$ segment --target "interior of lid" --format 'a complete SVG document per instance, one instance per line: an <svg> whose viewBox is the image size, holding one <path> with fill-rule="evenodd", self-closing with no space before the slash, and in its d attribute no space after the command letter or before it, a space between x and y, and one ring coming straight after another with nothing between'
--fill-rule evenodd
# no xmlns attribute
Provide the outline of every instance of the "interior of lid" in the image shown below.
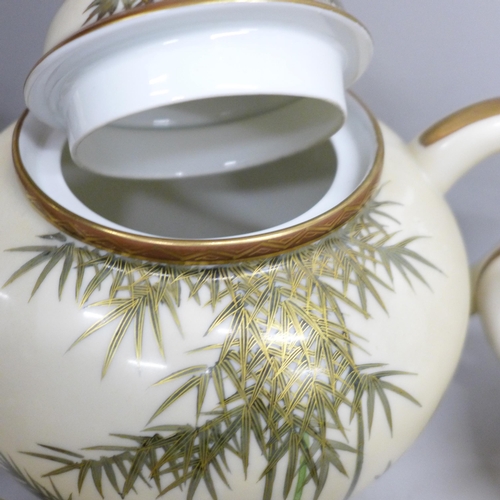
<svg viewBox="0 0 500 500"><path fill-rule="evenodd" d="M329 138L339 129L344 120L344 112L335 104L319 99L286 95L255 94L206 98L156 108L122 118L92 132L75 147L72 156L79 165L91 171L112 177L146 179L159 179L198 176L252 167L293 155Z"/></svg>

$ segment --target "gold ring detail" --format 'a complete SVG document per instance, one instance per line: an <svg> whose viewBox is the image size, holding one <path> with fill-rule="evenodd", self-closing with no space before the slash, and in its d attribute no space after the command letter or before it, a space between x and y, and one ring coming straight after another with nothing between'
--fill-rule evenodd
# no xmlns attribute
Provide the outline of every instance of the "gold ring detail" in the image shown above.
<svg viewBox="0 0 500 500"><path fill-rule="evenodd" d="M139 235L109 228L79 216L57 203L42 191L27 172L22 160L19 143L22 126L28 112L27 110L17 123L13 138L13 159L16 170L27 196L36 209L52 224L66 234L95 247L136 259L184 265L207 265L232 263L273 256L297 249L320 239L341 226L353 217L370 198L378 183L382 171L384 152L382 136L378 123L370 112L365 108L373 124L377 141L376 155L370 170L362 182L351 195L341 203L317 217L291 227L262 234L214 240L194 240L172 239Z"/></svg>

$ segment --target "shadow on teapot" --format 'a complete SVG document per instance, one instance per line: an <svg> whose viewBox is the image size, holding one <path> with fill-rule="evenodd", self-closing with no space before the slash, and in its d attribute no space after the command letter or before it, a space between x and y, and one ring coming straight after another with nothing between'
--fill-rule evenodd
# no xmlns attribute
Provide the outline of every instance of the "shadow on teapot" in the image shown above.
<svg viewBox="0 0 500 500"><path fill-rule="evenodd" d="M335 150L331 142L324 142L305 151L283 159L256 167L206 176L159 180L120 179L102 176L80 168L72 160L66 146L62 155L62 171L69 188L82 203L101 216L122 226L144 233L173 238L194 239L227 237L262 231L285 223L300 216L320 201L334 181L337 162Z"/></svg>

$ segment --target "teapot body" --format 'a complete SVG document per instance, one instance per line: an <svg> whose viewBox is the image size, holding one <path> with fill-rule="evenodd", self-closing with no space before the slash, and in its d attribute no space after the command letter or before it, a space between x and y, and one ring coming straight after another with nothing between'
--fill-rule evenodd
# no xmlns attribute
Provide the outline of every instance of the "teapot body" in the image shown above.
<svg viewBox="0 0 500 500"><path fill-rule="evenodd" d="M33 209L15 173L10 153L12 130L5 131L0 138L2 238L0 321L2 325L0 340L0 428L8 430L0 437L1 463L43 499L121 499L221 499L343 499L383 473L415 439L434 412L458 362L469 316L470 290L467 260L457 225L440 192L431 183L395 133L382 126L385 154L381 178L370 199L344 224L321 239L300 248L261 259L211 265L178 265L133 259L99 249L64 234Z"/></svg>

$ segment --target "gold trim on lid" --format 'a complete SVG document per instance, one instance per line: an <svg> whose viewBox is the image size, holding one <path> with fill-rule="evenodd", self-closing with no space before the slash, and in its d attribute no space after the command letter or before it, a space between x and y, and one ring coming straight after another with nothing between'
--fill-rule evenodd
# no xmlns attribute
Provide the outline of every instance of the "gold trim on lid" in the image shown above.
<svg viewBox="0 0 500 500"><path fill-rule="evenodd" d="M272 256L297 249L318 240L343 225L354 216L369 199L377 186L382 170L384 152L382 136L378 124L370 112L366 110L372 122L377 140L377 152L373 163L366 177L353 193L341 203L317 217L291 227L258 235L210 240L183 240L139 235L109 228L79 216L57 203L43 192L28 173L23 163L19 146L19 141L23 123L28 113L24 114L17 123L13 138L13 159L16 170L28 198L38 211L52 224L63 232L90 245L107 251L142 260L189 265L207 265L231 263Z"/></svg>
<svg viewBox="0 0 500 500"><path fill-rule="evenodd" d="M142 16L151 12L198 5L236 3L243 4L278 3L284 4L288 3L304 5L318 8L338 14L357 24L368 33L369 33L365 26L357 19L340 8L320 1L310 0L167 0L156 3L151 3L128 10L121 11L108 17L99 20L85 26L56 45L45 53L37 62L27 77L26 83L33 72L43 61L57 50L73 41L101 28L130 18Z"/></svg>
<svg viewBox="0 0 500 500"><path fill-rule="evenodd" d="M463 128L477 122L500 114L500 98L494 98L469 106L450 115L429 128L420 136L419 141L422 146L430 146Z"/></svg>

